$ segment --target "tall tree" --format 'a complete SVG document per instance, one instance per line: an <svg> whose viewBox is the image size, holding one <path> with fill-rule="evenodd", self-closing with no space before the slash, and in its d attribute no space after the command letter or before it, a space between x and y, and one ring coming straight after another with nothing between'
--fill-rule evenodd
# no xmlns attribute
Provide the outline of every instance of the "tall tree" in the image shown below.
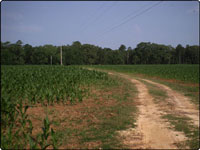
<svg viewBox="0 0 200 150"><path fill-rule="evenodd" d="M199 46L195 45L191 46L187 45L185 49L180 43L175 49L169 45L168 46L160 44L153 43L147 42L143 42L139 43L135 49L128 47L127 51L125 45L121 45L117 50L113 50L109 48L102 48L94 45L88 44L82 44L78 41L74 41L71 45L66 45L62 46L63 52L63 64L67 65L96 64L175 64L180 63L195 64L199 64ZM15 43L5 42L1 42L1 64L9 65L32 64L51 64L51 55L53 59L53 64L60 64L60 46L46 45L33 47L28 44L23 45L22 41L19 40Z"/></svg>
<svg viewBox="0 0 200 150"><path fill-rule="evenodd" d="M184 47L180 44L178 44L176 48L176 55L178 58L178 63L181 64L181 56L184 51Z"/></svg>

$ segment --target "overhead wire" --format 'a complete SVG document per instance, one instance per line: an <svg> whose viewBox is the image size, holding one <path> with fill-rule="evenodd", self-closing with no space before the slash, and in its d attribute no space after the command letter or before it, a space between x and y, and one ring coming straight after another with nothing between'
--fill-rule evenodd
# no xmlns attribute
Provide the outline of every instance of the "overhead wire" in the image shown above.
<svg viewBox="0 0 200 150"><path fill-rule="evenodd" d="M111 10L111 8L115 6L117 3L117 1L115 1L115 3L114 1L112 5L109 5L111 6L106 8L108 9L106 9L100 14L95 18L94 18L93 22L92 22L82 30L85 31L89 26L93 24L98 20L100 19L98 18L100 18L106 13L110 10Z"/></svg>
<svg viewBox="0 0 200 150"><path fill-rule="evenodd" d="M128 18L132 15L142 10L140 9L143 7L149 6L149 4L144 4L146 5L142 5L139 9L133 11L127 15L122 19L121 18L122 21L127 19ZM116 24L115 22L114 24L110 25L112 26Z"/></svg>
<svg viewBox="0 0 200 150"><path fill-rule="evenodd" d="M93 17L97 14L95 13L91 13L91 14L88 18L87 20L89 20L89 23L87 22L83 22L80 26L80 28L86 26L93 20ZM104 7L105 7L105 3L101 3L103 4L99 6L101 7L98 7L96 11L98 11ZM84 26L84 24L85 24L85 25Z"/></svg>
<svg viewBox="0 0 200 150"><path fill-rule="evenodd" d="M134 11L130 13L122 19L122 21L127 19L134 14L140 11L142 7L150 6L148 5L150 4L144 4L146 5L142 5L139 9L135 10Z"/></svg>
<svg viewBox="0 0 200 150"><path fill-rule="evenodd" d="M117 2L116 0L113 4L104 11L96 18L95 19L92 24L94 24L98 19L99 21L99 17L100 18L109 11L112 9L110 8L113 8L117 3Z"/></svg>
<svg viewBox="0 0 200 150"><path fill-rule="evenodd" d="M100 35L98 36L100 37L112 31L117 28L118 28L123 25L130 21L143 14L154 7L160 4L162 1L157 2L159 3L154 4L151 6L145 9L139 13L133 16L119 24L113 27L107 31L103 33Z"/></svg>

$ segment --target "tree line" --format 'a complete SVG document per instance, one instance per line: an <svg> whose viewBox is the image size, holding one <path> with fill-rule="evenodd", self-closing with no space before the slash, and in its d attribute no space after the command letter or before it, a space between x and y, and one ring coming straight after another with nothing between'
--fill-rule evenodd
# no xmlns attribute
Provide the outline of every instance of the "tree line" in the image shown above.
<svg viewBox="0 0 200 150"><path fill-rule="evenodd" d="M190 45L183 46L179 44L175 48L169 45L165 45L147 42L142 42L138 44L136 48L132 49L131 47L126 48L126 46L122 44L118 49L114 50L110 48L101 48L101 47L89 44L82 44L78 41L74 41L71 45L66 45L62 46L63 59L63 65L79 65L112 64L199 64L199 46L197 45L190 46ZM39 46L34 47L28 44L23 45L22 41L19 40L15 43L5 42L1 42L1 65L19 65L28 64L41 65L39 64L45 65L53 63L53 65L60 64L60 46L47 45Z"/></svg>

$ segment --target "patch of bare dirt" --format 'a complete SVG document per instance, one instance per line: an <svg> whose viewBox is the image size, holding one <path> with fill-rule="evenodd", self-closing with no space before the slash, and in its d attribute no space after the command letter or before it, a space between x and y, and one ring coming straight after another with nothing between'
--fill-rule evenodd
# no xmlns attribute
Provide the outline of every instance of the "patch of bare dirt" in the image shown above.
<svg viewBox="0 0 200 150"><path fill-rule="evenodd" d="M129 80L135 84L138 90L138 102L135 103L139 105L139 114L137 124L137 128L130 128L126 130L118 132L121 136L123 142L128 148L137 149L153 148L158 149L172 149L176 148L181 143L185 143L186 139L185 135L181 132L174 131L169 129L170 123L165 120L161 119L162 115L173 112L173 114L182 116L186 116L192 119L195 125L199 126L199 113L195 106L190 102L188 98L164 85L147 80L144 80L153 84L167 92L169 98L166 101L168 102L162 102L158 104L154 104L153 99L149 94L148 90L145 85L137 80L133 79L127 75L120 73L104 71L111 75L118 75ZM200 85L196 84L183 83L176 80L170 80L160 79L162 80L179 84L185 86L193 86L197 87ZM143 79L143 75L137 75L142 79ZM184 148L189 148L188 146Z"/></svg>
<svg viewBox="0 0 200 150"><path fill-rule="evenodd" d="M153 101L153 97L149 94L149 92L147 88L144 84L137 80L131 78L127 75L119 73L108 72L108 74L113 75L118 75L131 81L136 87L138 91L138 102L136 102L139 106L138 105L139 110L139 114L138 119L136 123L137 127L135 128L130 128L126 130L120 131L118 131L120 138L125 145L129 148L134 149L178 149L177 144L182 143L184 143L187 138L186 137L183 133L184 132L178 132L170 129L170 123L163 119L161 119L162 115L166 114L167 113L159 109L159 105L154 103ZM171 103L168 104L173 107Z"/></svg>
<svg viewBox="0 0 200 150"><path fill-rule="evenodd" d="M145 79L142 79L145 81L154 85L155 85L160 88L166 91L168 96L169 97L165 100L172 106L174 112L184 115L192 119L193 123L197 126L199 126L199 112L196 108L195 105L190 102L189 98L173 90L167 86L162 84L158 83Z"/></svg>
<svg viewBox="0 0 200 150"><path fill-rule="evenodd" d="M123 131L119 131L120 135L125 139L123 141L125 145L126 145L130 148L143 149L149 148L154 149L173 149L177 148L175 144L185 140L186 138L183 133L178 132L174 132L174 131L169 129L169 124L165 122L161 119L161 115L165 112L162 112L157 108L156 104L154 104L152 96L148 93L148 90L144 84L137 80L131 78L131 82L135 84L138 90L138 97L141 104L137 107L139 107L139 116L137 122L137 127L134 129L130 129Z"/></svg>
<svg viewBox="0 0 200 150"><path fill-rule="evenodd" d="M119 134L122 139L122 141L128 148L135 149L175 149L177 148L176 144L179 143L183 142L187 139L183 133L181 132L174 131L170 129L169 130L170 124L163 119L161 119L161 116L165 114L165 112L158 109L160 107L153 102L153 98L149 93L147 88L144 84L137 80L133 79L126 75L122 74L119 73L118 75L131 81L136 87L138 91L138 102L137 102L139 110L139 114L138 119L136 123L137 127L135 128L130 128L126 130L122 131L118 131ZM112 73L108 73L112 75L114 74Z"/></svg>
<svg viewBox="0 0 200 150"><path fill-rule="evenodd" d="M48 117L50 121L51 122L52 122L51 127L56 131L61 131L65 132L66 129L75 130L79 131L86 128L91 124L94 126L99 124L99 121L92 112L95 107L97 112L99 109L93 99L88 99L80 103L75 104L77 105L65 104L61 104L63 103L57 104L52 105L54 106L48 106L45 108L44 106L40 106L34 107L29 109L27 113L28 113L32 122L34 128L33 129L33 136L35 136L39 133L42 133L43 120L46 116L46 108L48 112ZM79 137L74 133L70 133L72 134L70 139L66 139L69 141L66 143L62 143L62 145L58 148L64 148L62 149L71 148L80 148L80 144L79 143L80 137ZM92 148L92 146L98 146L99 142L97 140L97 143L85 143L85 146ZM53 121L60 123L57 126L53 124ZM108 102L107 105L113 105ZM87 121L90 120L90 122Z"/></svg>
<svg viewBox="0 0 200 150"><path fill-rule="evenodd" d="M61 131L65 132L67 130L65 129L70 129L72 132L70 136L66 138L70 139L67 139L67 143L62 143L62 145L58 148L61 149L79 148L84 147L91 149L90 148L100 147L101 143L101 141L97 141L87 142L80 144L81 137L75 132L72 131L77 131L78 132L82 130L84 130L91 126L95 127L93 128L98 128L100 123L101 123L98 117L99 116L107 117L111 117L116 114L109 112L109 108L106 112L102 111L102 107L107 108L111 107L115 105L116 105L116 100L112 98L112 94L113 96L115 92L124 92L119 89L115 89L114 91L104 91L96 89L93 87L91 91L91 95L96 95L97 99L93 97L89 97L84 99L80 104L80 102L76 102L76 104L65 103L67 104L59 103L60 104L54 103L53 105L43 106L40 104L36 104L35 106L28 109L27 112L32 122L33 126L33 136L35 136L39 133L42 133L43 120L46 116L47 112L48 113L48 117L50 122L52 123L51 126L54 130L55 131ZM60 124L56 125L52 122L56 122ZM107 99L102 96L108 97Z"/></svg>

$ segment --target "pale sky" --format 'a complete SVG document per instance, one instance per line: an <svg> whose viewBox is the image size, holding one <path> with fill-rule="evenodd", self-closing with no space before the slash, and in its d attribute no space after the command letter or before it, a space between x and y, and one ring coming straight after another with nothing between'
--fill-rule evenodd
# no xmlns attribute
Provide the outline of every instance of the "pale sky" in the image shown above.
<svg viewBox="0 0 200 150"><path fill-rule="evenodd" d="M83 44L87 43L109 48L116 49L122 44L134 48L141 42L151 42L168 45L176 46L181 43L184 47L186 44L193 45L199 45L199 5L198 1L164 1L159 3L159 1L92 1L42 1L3 1L1 4L1 38L3 42L8 41L15 42L20 39L25 44L30 44L34 46L47 44L62 45L72 44L73 41L79 41Z"/></svg>

